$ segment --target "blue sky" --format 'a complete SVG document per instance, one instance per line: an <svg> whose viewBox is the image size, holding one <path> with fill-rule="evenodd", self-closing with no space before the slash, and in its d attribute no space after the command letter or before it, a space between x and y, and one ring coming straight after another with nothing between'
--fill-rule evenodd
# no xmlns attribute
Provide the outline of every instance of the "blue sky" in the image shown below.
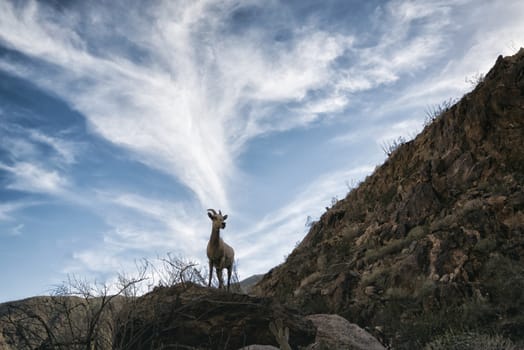
<svg viewBox="0 0 524 350"><path fill-rule="evenodd" d="M206 268L205 248L211 228L205 209L214 208L230 214L223 238L235 248L240 278L263 272L280 263L306 233L306 217L318 218L335 197L341 198L386 158L380 146L401 136L410 139L422 129L427 109L451 98L458 98L472 88L467 79L488 71L499 54L511 55L524 45L524 2L519 0L393 1L260 1L14 1L0 0L0 251L0 302L45 293L72 274L109 282L119 272L133 271L136 259L160 257L169 252L196 260Z"/></svg>

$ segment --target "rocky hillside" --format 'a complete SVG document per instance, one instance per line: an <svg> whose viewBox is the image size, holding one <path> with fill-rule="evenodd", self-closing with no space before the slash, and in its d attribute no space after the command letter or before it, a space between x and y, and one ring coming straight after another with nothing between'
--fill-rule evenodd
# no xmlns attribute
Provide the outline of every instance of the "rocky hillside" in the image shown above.
<svg viewBox="0 0 524 350"><path fill-rule="evenodd" d="M301 308L306 313L337 313L354 322L369 329L395 348L416 349L443 333L472 331L487 334L498 334L521 342L524 338L524 206L524 48L512 57L499 57L494 66L476 88L453 106L447 108L412 141L400 145L380 167L359 186L322 215L299 246L290 254L285 263L271 270L255 287L254 292L259 295L275 297L282 302Z"/></svg>

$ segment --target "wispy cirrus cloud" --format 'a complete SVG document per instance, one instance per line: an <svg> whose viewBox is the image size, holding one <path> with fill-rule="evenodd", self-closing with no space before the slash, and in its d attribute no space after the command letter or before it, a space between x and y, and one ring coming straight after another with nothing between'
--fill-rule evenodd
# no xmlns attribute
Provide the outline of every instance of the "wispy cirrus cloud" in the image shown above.
<svg viewBox="0 0 524 350"><path fill-rule="evenodd" d="M20 236L22 233L23 228L24 230L25 225L23 224L18 224L11 229L10 234L13 236Z"/></svg>
<svg viewBox="0 0 524 350"><path fill-rule="evenodd" d="M72 259L64 266L64 272L73 273L87 269L92 273L133 272L136 267L133 262L138 259L146 258L151 259L157 256L162 256L169 252L194 259L203 263L205 259L202 248L206 245L210 228L203 223L209 223L201 218L208 218L203 211L200 219L189 213L182 205L161 199L132 193L98 191L96 202L105 204L100 213L111 228L102 233L102 241L89 246L76 249L72 254Z"/></svg>
<svg viewBox="0 0 524 350"><path fill-rule="evenodd" d="M51 162L58 166L67 166L73 164L79 151L79 146L72 141L56 136L52 136L36 129L24 129L8 124L0 127L0 149L9 154L9 158L14 161L33 160L39 159L44 156Z"/></svg>
<svg viewBox="0 0 524 350"><path fill-rule="evenodd" d="M397 12L405 14L399 18L409 18L418 17L425 18L429 21L428 30L433 31L429 36L433 42L441 42L438 47L427 47L420 51L424 55L432 55L437 58L450 57L443 61L437 61L439 69L429 69L428 74L421 79L412 83L395 96L395 100L387 101L377 110L377 114L385 114L418 107L420 111L420 119L423 119L424 111L428 106L436 105L452 98L459 98L473 86L466 80L472 77L484 74L492 67L498 55L510 55L515 53L524 43L522 39L514 39L524 37L524 26L520 15L524 10L524 3L520 2L495 1L478 3L467 0L459 1L440 1L428 3L424 1L403 0L399 2L393 2L391 7L398 3ZM409 47L405 51L407 55L413 55L413 51ZM456 51L461 53L456 57Z"/></svg>
<svg viewBox="0 0 524 350"><path fill-rule="evenodd" d="M2 41L7 45L29 56L53 65L60 70L51 84L46 73L22 69L11 62L6 62L11 72L33 79L44 87L61 95L75 107L84 113L90 122L91 128L114 143L133 151L140 160L149 165L178 176L192 188L201 200L225 203L226 199L221 180L227 177L222 169L232 169L228 155L221 140L223 131L219 120L209 115L208 111L201 110L200 103L197 99L201 90L192 76L182 83L174 80L169 75L152 67L143 68L134 64L130 59L109 53L103 56L94 55L86 50L87 43L75 31L75 18L60 18L57 23L42 15L51 10L30 1L27 6L19 8L3 3L4 15L0 23L2 27ZM203 137L215 130L213 138ZM198 115L201 119L191 119L192 115ZM89 15L96 18L96 11ZM218 162L227 166L218 166Z"/></svg>
<svg viewBox="0 0 524 350"><path fill-rule="evenodd" d="M10 175L10 180L6 188L21 191L38 193L57 194L63 192L68 185L68 180L56 171L48 169L37 164L24 162L20 162L13 165L7 165L0 162L0 170L7 171Z"/></svg>
<svg viewBox="0 0 524 350"><path fill-rule="evenodd" d="M35 2L19 7L4 3L0 39L3 44L28 56L51 65L48 73L34 70L6 59L2 60L4 69L31 79L47 89L59 94L86 116L92 129L115 144L131 150L140 161L174 176L192 189L201 203L212 203L225 208L229 207L228 189L236 173L235 158L252 138L268 132L285 130L312 123L319 114L342 110L349 101L329 86L337 79L334 68L335 61L353 44L354 37L319 31L307 26L292 30L292 40L286 43L290 50L261 50L277 42L268 43L255 32L238 35L224 35L230 25L231 14L242 5L232 1L223 3L219 12L213 2L200 2L179 7L165 3L143 9L130 8L129 22L122 24L131 31L124 34L133 49L145 58L139 64L131 52L111 47L97 47L96 39L104 39L109 27L97 6L87 10L86 18L97 21L97 30L83 36L79 32L84 29L76 17L60 16L51 9ZM276 104L294 103L284 117L278 113ZM155 22L145 23L135 14L138 10L146 12ZM327 88L327 93L305 100L311 91ZM48 74L53 74L52 84Z"/></svg>
<svg viewBox="0 0 524 350"><path fill-rule="evenodd" d="M208 233L207 225L205 230L201 218L206 217L202 211L199 220L196 215L190 213L183 205L169 201L147 197L140 195L125 193L121 193L112 196L110 200L113 203L123 208L128 209L152 220L159 225L164 230L159 232L163 232L163 239L157 240L152 240L153 244L174 247L181 250L186 250L189 254L194 254L194 243L207 239Z"/></svg>
<svg viewBox="0 0 524 350"><path fill-rule="evenodd" d="M12 218L11 214L15 212L28 206L29 205L28 203L16 202L9 202L5 203L0 203L0 221L8 220L12 220Z"/></svg>
<svg viewBox="0 0 524 350"><path fill-rule="evenodd" d="M340 79L338 83L339 88L348 92L358 92L372 89L382 85L392 84L406 74L412 75L418 70L427 69L429 65L445 54L446 41L453 23L450 16L453 6L458 6L457 2L443 1L432 2L422 1L399 0L389 2L376 8L369 30L373 33L372 42L368 43L370 37L365 37L350 51L354 58L352 64L346 69L342 69L344 79Z"/></svg>
<svg viewBox="0 0 524 350"><path fill-rule="evenodd" d="M72 142L55 136L51 136L35 129L22 128L8 122L0 126L0 150L3 154L5 161L0 161L0 170L4 172L6 189L32 193L48 194L58 196L64 196L71 184L65 169L74 162L77 152L77 146ZM29 203L33 201L28 198Z"/></svg>
<svg viewBox="0 0 524 350"><path fill-rule="evenodd" d="M56 155L54 157L59 164L64 163L65 165L69 165L75 163L78 150L78 145L72 142L65 139L45 134L43 132L35 130L30 130L29 135L30 139L37 143L50 147L54 151Z"/></svg>

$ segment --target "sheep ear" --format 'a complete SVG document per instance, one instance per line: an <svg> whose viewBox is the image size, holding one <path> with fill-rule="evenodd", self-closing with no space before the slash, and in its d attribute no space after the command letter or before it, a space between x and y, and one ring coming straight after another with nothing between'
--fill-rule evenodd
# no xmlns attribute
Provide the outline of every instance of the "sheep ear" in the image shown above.
<svg viewBox="0 0 524 350"><path fill-rule="evenodd" d="M228 217L228 215L224 215L223 218L223 220L226 220Z"/></svg>
<svg viewBox="0 0 524 350"><path fill-rule="evenodd" d="M208 215L211 220L214 220L214 216L209 212L208 211Z"/></svg>

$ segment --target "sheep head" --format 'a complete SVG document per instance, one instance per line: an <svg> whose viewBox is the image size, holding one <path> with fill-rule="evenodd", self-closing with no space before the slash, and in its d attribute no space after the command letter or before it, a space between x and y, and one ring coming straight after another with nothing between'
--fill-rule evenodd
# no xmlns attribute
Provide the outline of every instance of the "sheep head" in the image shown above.
<svg viewBox="0 0 524 350"><path fill-rule="evenodd" d="M213 221L213 225L215 225L222 229L224 229L226 225L225 220L227 219L228 215L223 215L220 209L218 213L213 209L208 209L208 214L209 218Z"/></svg>

